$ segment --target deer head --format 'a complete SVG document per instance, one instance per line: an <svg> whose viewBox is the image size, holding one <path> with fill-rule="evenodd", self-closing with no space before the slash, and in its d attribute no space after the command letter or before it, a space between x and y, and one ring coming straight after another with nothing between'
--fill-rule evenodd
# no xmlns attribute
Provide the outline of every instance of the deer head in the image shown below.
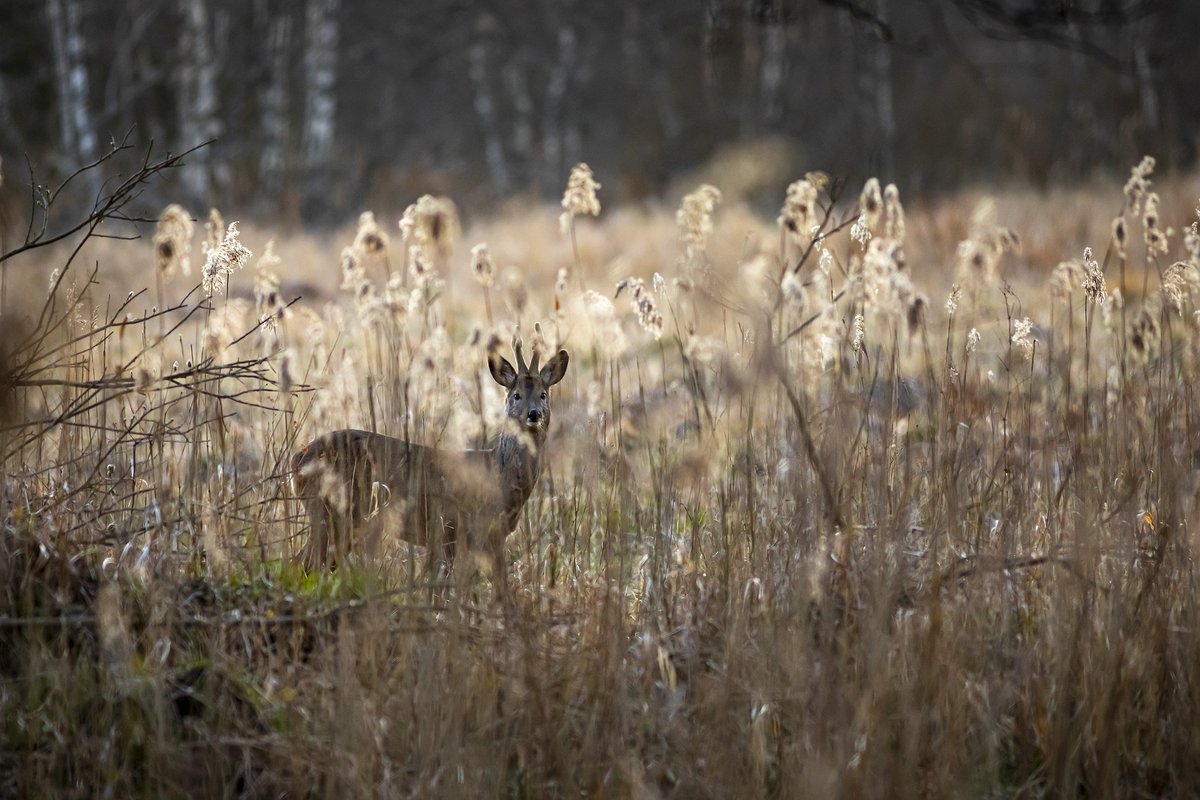
<svg viewBox="0 0 1200 800"><path fill-rule="evenodd" d="M540 443L544 438L551 417L550 387L561 381L565 374L569 360L567 351L561 350L539 369L540 355L535 348L531 363L526 364L522 354L521 344L516 342L513 347L518 365L515 369L512 364L497 352L490 353L488 359L489 369L494 379L507 390L506 405L507 416L512 419Z"/></svg>

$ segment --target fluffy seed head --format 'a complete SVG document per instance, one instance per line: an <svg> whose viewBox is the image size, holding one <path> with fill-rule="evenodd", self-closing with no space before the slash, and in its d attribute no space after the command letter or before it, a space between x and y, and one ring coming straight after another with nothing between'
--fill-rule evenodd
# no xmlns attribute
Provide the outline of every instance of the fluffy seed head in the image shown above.
<svg viewBox="0 0 1200 800"><path fill-rule="evenodd" d="M341 259L342 280L340 288L344 290L357 291L360 285L366 278L361 262L359 250L352 246L347 246L342 250Z"/></svg>
<svg viewBox="0 0 1200 800"><path fill-rule="evenodd" d="M872 177L866 181L860 197L860 206L862 214L866 219L866 224L869 231L873 233L880 230L880 223L883 213L883 200L879 182L877 178Z"/></svg>
<svg viewBox="0 0 1200 800"><path fill-rule="evenodd" d="M486 243L478 243L471 249L471 263L472 273L476 281L483 287L490 287L494 282L496 274L496 267Z"/></svg>
<svg viewBox="0 0 1200 800"><path fill-rule="evenodd" d="M663 316L658 310L652 293L641 278L631 277L617 283L614 299L629 288L631 306L638 317L639 323L644 330L656 339L660 339L663 333Z"/></svg>
<svg viewBox="0 0 1200 800"><path fill-rule="evenodd" d="M599 216L601 208L596 192L602 187L595 181L591 168L585 163L578 163L571 170L561 203L566 215L573 217L583 215Z"/></svg>
<svg viewBox="0 0 1200 800"><path fill-rule="evenodd" d="M1165 255L1168 250L1168 240L1165 232L1161 229L1159 217L1159 195L1155 192L1150 192L1145 195L1144 202L1143 222L1146 246L1149 254L1156 255Z"/></svg>
<svg viewBox="0 0 1200 800"><path fill-rule="evenodd" d="M377 258L385 257L388 251L390 243L389 237L378 224L372 211L365 211L359 217L356 235L353 246L362 253L370 257Z"/></svg>
<svg viewBox="0 0 1200 800"><path fill-rule="evenodd" d="M816 223L818 190L811 181L806 178L792 183L788 186L784 203L781 209L777 222L795 242L803 246L811 240Z"/></svg>
<svg viewBox="0 0 1200 800"><path fill-rule="evenodd" d="M1034 350L1036 340L1032 335L1033 324L1030 318L1027 317L1023 319L1014 321L1011 341L1024 353L1027 358L1032 357Z"/></svg>
<svg viewBox="0 0 1200 800"><path fill-rule="evenodd" d="M1139 213L1144 199L1149 191L1152 184L1150 178L1155 168L1155 159L1148 155L1143 157L1142 161L1132 169L1130 177L1124 187L1124 193L1129 212L1136 217Z"/></svg>
<svg viewBox="0 0 1200 800"><path fill-rule="evenodd" d="M951 290L946 300L945 307L948 315L952 316L956 313L959 301L961 297L961 288L957 283L952 285Z"/></svg>
<svg viewBox="0 0 1200 800"><path fill-rule="evenodd" d="M404 241L410 245L415 244L423 250L427 258L445 258L453 248L460 231L460 223L456 205L449 198L424 195L408 207L399 221L399 225Z"/></svg>
<svg viewBox="0 0 1200 800"><path fill-rule="evenodd" d="M885 230L886 236L899 242L903 243L906 234L904 210L899 198L899 191L895 184L888 184L884 191L883 197L885 216Z"/></svg>
<svg viewBox="0 0 1200 800"><path fill-rule="evenodd" d="M859 244L864 250L871 239L872 235L867 215L863 212L850 227L850 235L851 239Z"/></svg>
<svg viewBox="0 0 1200 800"><path fill-rule="evenodd" d="M185 275L190 274L191 267L190 258L191 242L194 230L194 223L186 210L178 204L170 204L163 211L158 221L153 241L158 269L164 278L170 278L177 268Z"/></svg>
<svg viewBox="0 0 1200 800"><path fill-rule="evenodd" d="M712 216L721 199L721 191L705 183L684 197L676 214L676 221L680 231L680 237L685 247L685 255L688 260L703 252L713 229Z"/></svg>
<svg viewBox="0 0 1200 800"><path fill-rule="evenodd" d="M792 271L788 269L783 278L781 284L781 290L784 297L787 301L799 310L803 311L807 304L807 294L804 285L797 275Z"/></svg>
<svg viewBox="0 0 1200 800"><path fill-rule="evenodd" d="M1092 247L1086 247L1083 256L1084 279L1082 283L1086 298L1094 303L1100 303L1104 301L1107 295L1104 274L1099 263L1094 259Z"/></svg>
<svg viewBox="0 0 1200 800"><path fill-rule="evenodd" d="M1113 220L1112 227L1112 243L1115 250L1121 258L1126 257L1126 250L1128 235L1124 216L1118 216Z"/></svg>
<svg viewBox="0 0 1200 800"><path fill-rule="evenodd" d="M205 254L214 249L219 248L224 238L225 228L222 216L217 208L211 208L209 214L208 218L205 223L205 241L201 248Z"/></svg>
<svg viewBox="0 0 1200 800"><path fill-rule="evenodd" d="M274 330L275 323L283 318L286 308L280 293L280 279L274 268L280 263L280 259L274 252L274 240L267 243L263 254L256 263L254 288L256 305L261 327L265 333Z"/></svg>
<svg viewBox="0 0 1200 800"><path fill-rule="evenodd" d="M230 223L219 246L209 249L202 273L204 291L210 296L224 288L228 276L244 266L254 254L239 241L238 222Z"/></svg>

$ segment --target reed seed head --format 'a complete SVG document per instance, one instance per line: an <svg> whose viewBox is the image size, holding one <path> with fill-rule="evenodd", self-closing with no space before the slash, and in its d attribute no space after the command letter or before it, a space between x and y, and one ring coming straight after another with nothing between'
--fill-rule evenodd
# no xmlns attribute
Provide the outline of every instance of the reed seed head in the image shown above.
<svg viewBox="0 0 1200 800"><path fill-rule="evenodd" d="M1012 343L1018 347L1027 358L1031 358L1033 354L1036 339L1033 335L1033 324L1030 318L1026 318L1014 321L1013 326L1013 332L1011 338Z"/></svg>
<svg viewBox="0 0 1200 800"><path fill-rule="evenodd" d="M884 209L880 184L877 178L872 177L866 181L860 197L860 208L868 230L873 234L879 231Z"/></svg>
<svg viewBox="0 0 1200 800"><path fill-rule="evenodd" d="M206 246L208 250L220 246L225 231L225 227L221 213L214 206L210 211L205 223L205 228Z"/></svg>
<svg viewBox="0 0 1200 800"><path fill-rule="evenodd" d="M472 247L471 254L471 265L472 273L477 283L486 288L494 283L496 275L496 267L486 243L479 243Z"/></svg>
<svg viewBox="0 0 1200 800"><path fill-rule="evenodd" d="M270 267L280 261L273 251L274 242L270 241L266 246L264 253L256 265L254 288L256 307L262 329L268 331L273 330L277 321L282 320L286 307L282 301L280 292L281 284L279 275Z"/></svg>
<svg viewBox="0 0 1200 800"><path fill-rule="evenodd" d="M399 222L402 237L410 246L414 244L420 247L428 259L443 258L448 256L458 238L461 228L456 205L449 198L424 195L406 209Z"/></svg>
<svg viewBox="0 0 1200 800"><path fill-rule="evenodd" d="M961 288L956 282L952 287L945 304L945 308L948 315L953 316L957 311L959 301L961 297Z"/></svg>
<svg viewBox="0 0 1200 800"><path fill-rule="evenodd" d="M629 277L619 282L616 286L614 299L627 289L629 290L631 307L637 315L639 323L644 330L656 339L661 339L663 332L663 317L658 309L652 293L641 278Z"/></svg>
<svg viewBox="0 0 1200 800"><path fill-rule="evenodd" d="M1112 227L1112 244L1115 250L1122 259L1126 258L1128 234L1124 216L1118 216L1113 220Z"/></svg>
<svg viewBox="0 0 1200 800"><path fill-rule="evenodd" d="M570 172L566 188L562 198L561 204L565 214L572 218L576 216L585 215L598 216L601 210L601 206L597 197L597 193L601 186L594 178L591 168L585 163L580 163L575 165Z"/></svg>
<svg viewBox="0 0 1200 800"><path fill-rule="evenodd" d="M220 244L207 250L207 258L202 273L204 291L210 296L226 287L227 277L244 266L254 254L239 241L238 221L230 223Z"/></svg>
<svg viewBox="0 0 1200 800"><path fill-rule="evenodd" d="M971 353L976 352L981 339L981 335L977 328L972 327L968 333L966 340L966 352Z"/></svg>
<svg viewBox="0 0 1200 800"><path fill-rule="evenodd" d="M1132 168L1130 177L1125 185L1123 190L1129 212L1136 217L1140 213L1143 201L1150 189L1152 182L1150 178L1155 168L1156 163L1154 158L1147 154L1138 165Z"/></svg>
<svg viewBox="0 0 1200 800"><path fill-rule="evenodd" d="M1165 231L1160 227L1159 208L1160 198L1156 192L1149 192L1144 197L1143 223L1146 247L1149 255L1165 255L1168 250L1168 238Z"/></svg>
<svg viewBox="0 0 1200 800"><path fill-rule="evenodd" d="M1086 298L1093 303L1103 303L1107 297L1107 293L1104 274L1098 261L1094 260L1092 247L1086 247L1083 256L1083 267L1084 277L1082 284Z"/></svg>
<svg viewBox="0 0 1200 800"><path fill-rule="evenodd" d="M885 235L903 244L906 234L904 210L899 197L899 190L895 184L888 184L884 190L883 198L885 215Z"/></svg>
<svg viewBox="0 0 1200 800"><path fill-rule="evenodd" d="M341 265L342 279L340 289L357 292L363 281L367 280L361 261L359 250L352 246L347 246L341 252Z"/></svg>
<svg viewBox="0 0 1200 800"><path fill-rule="evenodd" d="M818 190L814 184L806 178L792 183L787 188L785 199L776 223L789 233L791 240L801 246L807 245L814 235L813 230L816 226Z"/></svg>
<svg viewBox="0 0 1200 800"><path fill-rule="evenodd" d="M807 292L802 282L796 274L789 269L785 274L781 282L781 291L786 301L799 311L803 312L807 304Z"/></svg>
<svg viewBox="0 0 1200 800"><path fill-rule="evenodd" d="M685 195L676 214L676 222L680 232L680 239L685 248L685 257L690 260L704 252L713 229L712 219L716 206L721 202L721 192L711 185L703 184L691 193Z"/></svg>
<svg viewBox="0 0 1200 800"><path fill-rule="evenodd" d="M172 277L177 268L185 275L189 275L191 270L190 255L194 224L188 212L179 204L169 204L160 216L153 239L157 266L164 279Z"/></svg>
<svg viewBox="0 0 1200 800"><path fill-rule="evenodd" d="M374 213L370 211L364 211L359 218L355 239L353 245L356 250L369 257L376 258L386 258L390 245L390 239L384 230L378 225Z"/></svg>
<svg viewBox="0 0 1200 800"><path fill-rule="evenodd" d="M851 225L850 232L851 239L859 244L861 248L865 250L872 237L868 218L865 213L861 213L854 223Z"/></svg>

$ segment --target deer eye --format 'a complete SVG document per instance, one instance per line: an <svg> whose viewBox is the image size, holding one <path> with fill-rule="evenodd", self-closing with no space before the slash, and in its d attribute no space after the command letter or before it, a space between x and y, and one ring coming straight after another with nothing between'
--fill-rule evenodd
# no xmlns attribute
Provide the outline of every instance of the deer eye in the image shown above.
<svg viewBox="0 0 1200 800"><path fill-rule="evenodd" d="M513 401L514 400L519 401L521 400L521 396L519 392L514 392L512 396Z"/></svg>
<svg viewBox="0 0 1200 800"><path fill-rule="evenodd" d="M548 398L548 394L546 391L542 391L540 397L540 399L545 400Z"/></svg>

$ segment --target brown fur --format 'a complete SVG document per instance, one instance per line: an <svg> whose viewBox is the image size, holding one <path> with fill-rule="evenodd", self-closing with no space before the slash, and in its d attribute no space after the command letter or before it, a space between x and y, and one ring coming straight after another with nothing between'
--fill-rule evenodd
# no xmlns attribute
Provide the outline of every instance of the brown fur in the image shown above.
<svg viewBox="0 0 1200 800"><path fill-rule="evenodd" d="M376 549L380 535L387 533L428 549L432 559L440 552L449 567L461 542L492 557L497 584L503 592L506 585L504 545L538 479L541 453L550 423L549 387L562 380L570 357L562 350L539 371L537 354L528 368L517 347L518 370L496 353L488 357L491 375L507 389L506 406L509 426L490 450L446 451L363 430L345 429L324 434L297 451L292 462L295 492L308 511L311 529L302 560L308 570L334 566L358 546ZM358 532L367 533L363 544L353 542Z"/></svg>

